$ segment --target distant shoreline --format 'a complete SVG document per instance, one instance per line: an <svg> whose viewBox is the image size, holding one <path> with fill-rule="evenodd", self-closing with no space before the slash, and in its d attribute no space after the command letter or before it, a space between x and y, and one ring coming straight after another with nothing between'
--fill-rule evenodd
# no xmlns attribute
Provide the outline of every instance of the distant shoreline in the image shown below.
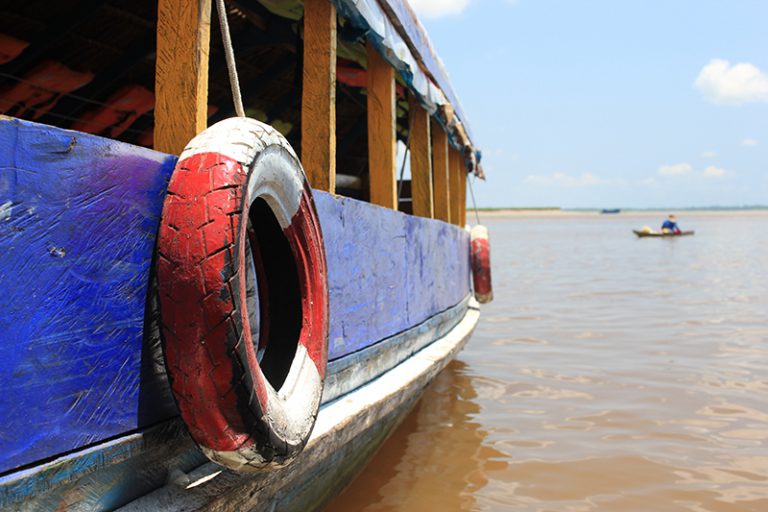
<svg viewBox="0 0 768 512"><path fill-rule="evenodd" d="M609 218L614 217L631 217L651 215L665 217L670 213L675 213L678 217L695 216L709 216L727 214L737 216L745 216L764 215L768 214L768 208L761 207L749 208L735 208L731 209L725 208L699 209L633 209L623 210L619 213L611 214L602 214L600 209L562 209L554 207L544 207L542 208L481 208L477 210L481 217L522 217L549 216L572 217L590 217L597 216ZM472 210L468 208L467 214L469 219L472 214Z"/></svg>

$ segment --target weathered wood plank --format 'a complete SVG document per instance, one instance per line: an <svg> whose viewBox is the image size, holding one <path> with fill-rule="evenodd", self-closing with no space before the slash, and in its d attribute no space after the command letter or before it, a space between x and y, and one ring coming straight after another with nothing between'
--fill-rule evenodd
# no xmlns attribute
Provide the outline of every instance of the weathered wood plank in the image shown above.
<svg viewBox="0 0 768 512"><path fill-rule="evenodd" d="M371 203L397 210L396 173L396 165L395 160L396 150L395 127L396 118L394 69L386 62L370 42L367 45L368 81L367 107L370 199Z"/></svg>
<svg viewBox="0 0 768 512"><path fill-rule="evenodd" d="M409 96L410 124L410 134L409 139L410 151L412 205L414 215L430 218L434 218L432 171L430 129L429 115L421 106L412 94Z"/></svg>
<svg viewBox="0 0 768 512"><path fill-rule="evenodd" d="M146 301L153 252L166 186L176 160L173 156L77 132L6 119L0 121L0 202L3 219L0 223L0 279L4 291L0 299L0 341L0 366L4 391L0 396L0 409L3 413L3 433L0 437L0 472L108 438L175 414L172 399L162 405L149 343L145 340Z"/></svg>
<svg viewBox="0 0 768 512"><path fill-rule="evenodd" d="M210 30L211 0L159 0L158 6L156 72L155 81L155 113L154 148L159 151L178 155L194 136L207 127L208 66Z"/></svg>
<svg viewBox="0 0 768 512"><path fill-rule="evenodd" d="M455 149L451 147L449 150L449 205L451 222L456 225L463 226L461 222L461 190L463 178L465 173L463 160L461 154Z"/></svg>
<svg viewBox="0 0 768 512"><path fill-rule="evenodd" d="M434 200L434 212L435 218L448 222L451 222L450 205L450 198L448 143L447 135L438 122L432 119L431 124L432 156L432 161Z"/></svg>
<svg viewBox="0 0 768 512"><path fill-rule="evenodd" d="M337 22L335 6L328 0L304 0L304 44L302 96L301 141L301 161L312 188L335 193L336 158L336 64Z"/></svg>
<svg viewBox="0 0 768 512"><path fill-rule="evenodd" d="M469 291L469 237L467 232L449 225L391 210L383 210L353 199L315 192L314 196L323 229L329 276L330 308L329 359L333 360L361 349L396 333L401 332L458 303Z"/></svg>

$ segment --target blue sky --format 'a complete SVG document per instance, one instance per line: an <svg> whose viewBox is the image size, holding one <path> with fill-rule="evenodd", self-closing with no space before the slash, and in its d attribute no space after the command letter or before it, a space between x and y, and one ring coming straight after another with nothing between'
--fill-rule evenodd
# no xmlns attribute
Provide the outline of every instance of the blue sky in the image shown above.
<svg viewBox="0 0 768 512"><path fill-rule="evenodd" d="M474 185L480 206L651 207L725 206L768 203L768 1L646 0L410 0L422 19L437 52L445 64L482 152L488 181Z"/></svg>

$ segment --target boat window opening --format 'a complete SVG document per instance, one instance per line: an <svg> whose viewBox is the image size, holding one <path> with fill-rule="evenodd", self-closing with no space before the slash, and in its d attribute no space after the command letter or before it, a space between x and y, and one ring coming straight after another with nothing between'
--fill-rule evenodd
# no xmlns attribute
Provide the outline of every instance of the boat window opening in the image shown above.
<svg viewBox="0 0 768 512"><path fill-rule="evenodd" d="M367 79L365 69L356 62L338 56L337 62L336 107L336 193L345 196L369 202L367 134L365 83ZM344 45L340 34L338 48ZM347 48L354 47L349 42Z"/></svg>
<svg viewBox="0 0 768 512"><path fill-rule="evenodd" d="M396 163L398 202L398 211L409 214L413 214L412 199L411 177L410 158L410 151L407 145L408 141L407 136L405 141L398 139L396 146Z"/></svg>
<svg viewBox="0 0 768 512"><path fill-rule="evenodd" d="M355 28L342 18L338 18L337 26L336 96L336 193L345 196L364 201L370 201L367 141L368 137L367 114L367 82L365 33Z"/></svg>
<svg viewBox="0 0 768 512"><path fill-rule="evenodd" d="M411 184L409 137L409 111L408 94L405 83L397 70L395 76L395 108L396 112L395 127L396 152L395 159L395 175L398 198L398 211L408 214L413 214ZM399 180L404 181L401 188Z"/></svg>
<svg viewBox="0 0 768 512"><path fill-rule="evenodd" d="M87 12L69 2L47 2L43 0L30 0L26 2L5 2L0 5L0 113L66 129L72 129L142 146L153 147L157 29L157 0L108 0L90 3ZM272 125L285 136L295 148L300 149L301 86L301 22L271 13L256 0L228 2L228 17L241 85L246 115ZM208 97L208 125L235 115L217 15L213 8L210 30Z"/></svg>
<svg viewBox="0 0 768 512"><path fill-rule="evenodd" d="M301 100L302 58L301 21L275 15L256 0L247 0L240 2L227 2L228 18L244 107L246 116L271 125L283 135L300 155L301 137ZM209 110L208 125L236 115L216 11L213 8L211 26L208 95Z"/></svg>
<svg viewBox="0 0 768 512"><path fill-rule="evenodd" d="M90 2L87 10L67 2L46 2L42 0L31 0L26 2L2 2L0 13L0 113L45 124L87 132L137 144L151 143L154 72L156 2L117 0L106 2Z"/></svg>
<svg viewBox="0 0 768 512"><path fill-rule="evenodd" d="M248 318L256 317L260 320L256 331L260 334L252 339L257 352L261 352L260 366L265 376L275 390L279 390L287 376L296 352L303 321L301 294L296 264L290 245L270 207L263 199L258 198L253 201L248 214L251 235L255 275L257 280L259 312L249 311ZM255 305L253 300L248 307Z"/></svg>

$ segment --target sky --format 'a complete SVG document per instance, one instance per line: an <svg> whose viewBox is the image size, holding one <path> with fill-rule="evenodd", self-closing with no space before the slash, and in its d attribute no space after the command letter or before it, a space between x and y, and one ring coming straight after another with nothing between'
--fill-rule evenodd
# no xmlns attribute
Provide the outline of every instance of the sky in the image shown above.
<svg viewBox="0 0 768 512"><path fill-rule="evenodd" d="M466 114L476 144L480 147L487 181L473 183L479 206L498 207L555 206L565 208L653 208L768 205L768 0L409 0L420 16L438 55L443 61Z"/></svg>

